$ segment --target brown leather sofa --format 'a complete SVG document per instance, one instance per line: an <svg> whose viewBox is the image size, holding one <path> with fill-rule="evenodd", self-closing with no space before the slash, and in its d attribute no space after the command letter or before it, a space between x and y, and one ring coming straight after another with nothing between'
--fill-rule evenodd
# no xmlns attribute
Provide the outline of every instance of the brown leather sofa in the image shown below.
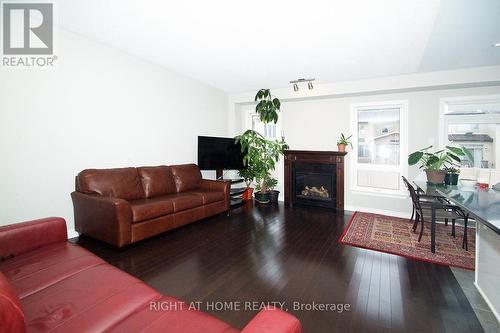
<svg viewBox="0 0 500 333"><path fill-rule="evenodd" d="M229 197L230 187L229 183L203 179L197 164L185 164L185 165L105 169L85 169L76 176L76 191L71 194L73 201L76 231L116 246L121 247L210 216L229 211L230 203Z"/></svg>

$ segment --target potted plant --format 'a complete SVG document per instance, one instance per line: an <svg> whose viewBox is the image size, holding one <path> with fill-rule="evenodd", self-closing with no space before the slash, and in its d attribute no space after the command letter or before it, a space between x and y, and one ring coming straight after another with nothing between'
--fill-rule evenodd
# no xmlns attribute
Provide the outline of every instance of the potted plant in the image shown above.
<svg viewBox="0 0 500 333"><path fill-rule="evenodd" d="M429 150L432 146L427 147L410 154L408 157L408 164L411 166L420 163L420 168L426 172L428 182L434 184L443 184L445 179L446 173L445 168L447 167L460 166L461 161L460 156L467 156L472 161L473 157L470 151L463 147L458 147L446 146L445 149L437 151L433 153L429 152Z"/></svg>
<svg viewBox="0 0 500 333"><path fill-rule="evenodd" d="M350 138L353 136L351 135L347 137L346 137L342 132L338 141L337 140L338 151L341 152L345 152L345 149L347 145L350 145L352 149L352 144L350 140Z"/></svg>
<svg viewBox="0 0 500 333"><path fill-rule="evenodd" d="M267 179L267 186L269 190L270 196L270 202L273 203L277 203L278 201L280 191L276 190L275 189L278 183L278 180L272 177Z"/></svg>
<svg viewBox="0 0 500 333"><path fill-rule="evenodd" d="M444 183L448 185L457 185L460 171L458 168L452 167L446 167L445 170L446 174L445 175Z"/></svg>
<svg viewBox="0 0 500 333"><path fill-rule="evenodd" d="M277 140L266 139L263 135L253 130L247 130L242 134L235 137L241 146L242 152L246 152L243 161L244 165L252 172L251 176L256 182L256 186L254 196L257 202L266 203L270 202L270 194L269 181L271 174L284 151L288 146L283 139ZM269 89L260 89L255 96L256 106L256 111L259 115L262 122L267 123L272 122L276 123L278 119L278 113L280 109L280 100L272 97Z"/></svg>
<svg viewBox="0 0 500 333"><path fill-rule="evenodd" d="M268 179L271 178L271 174L284 151L288 146L282 138L280 141L267 139L257 132L253 130L248 130L235 138L241 145L242 149L246 154L243 159L243 163L254 172L254 177L256 182L256 186L254 196L259 203L268 203L270 194L269 192Z"/></svg>
<svg viewBox="0 0 500 333"><path fill-rule="evenodd" d="M244 169L239 170L239 174L244 180L246 184L246 188L244 193L242 194L242 198L245 202L252 199L253 190L254 190L251 186L252 183L255 177L255 173L253 169L248 166Z"/></svg>

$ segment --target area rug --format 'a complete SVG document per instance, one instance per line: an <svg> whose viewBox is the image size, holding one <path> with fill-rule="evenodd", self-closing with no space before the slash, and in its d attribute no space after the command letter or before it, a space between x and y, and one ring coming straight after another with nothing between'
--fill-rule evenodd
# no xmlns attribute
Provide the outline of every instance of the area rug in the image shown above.
<svg viewBox="0 0 500 333"><path fill-rule="evenodd" d="M468 228L468 251L462 250L462 240L464 228L456 225L456 237L451 237L451 223L447 226L441 223L436 224L436 252L432 254L430 243L430 223L426 223L423 236L420 243L418 240L420 224L415 234L412 229L412 222L408 219L369 213L356 212L352 217L339 242L345 244L402 256L413 259L472 270L475 268L475 229Z"/></svg>

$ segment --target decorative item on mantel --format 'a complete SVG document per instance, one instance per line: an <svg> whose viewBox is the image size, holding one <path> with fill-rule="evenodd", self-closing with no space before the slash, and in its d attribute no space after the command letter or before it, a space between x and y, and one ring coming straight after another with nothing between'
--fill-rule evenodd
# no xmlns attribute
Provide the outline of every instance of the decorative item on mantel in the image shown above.
<svg viewBox="0 0 500 333"><path fill-rule="evenodd" d="M338 141L337 140L338 151L341 152L345 152L345 149L347 145L350 145L352 149L352 144L350 140L350 138L353 136L351 135L347 137L342 133L341 134L341 135Z"/></svg>

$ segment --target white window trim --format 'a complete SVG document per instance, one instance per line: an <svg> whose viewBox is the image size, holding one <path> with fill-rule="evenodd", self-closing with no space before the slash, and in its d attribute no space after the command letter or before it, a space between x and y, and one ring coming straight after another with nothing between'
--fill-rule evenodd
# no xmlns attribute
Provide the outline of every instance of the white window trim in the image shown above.
<svg viewBox="0 0 500 333"><path fill-rule="evenodd" d="M357 185L358 155L358 111L363 110L368 110L376 108L400 108L400 165L389 168L399 171L401 175L407 177L408 173L407 157L408 153L408 100L394 100L392 101L380 101L357 103L351 104L351 134L353 134L352 141L353 147L350 160L350 190L357 193L377 195L387 197L407 197L407 192L400 179L400 190L394 190L378 188L368 188ZM386 170L390 167L386 166L381 166L365 165L364 168L370 168L377 169L382 168Z"/></svg>

